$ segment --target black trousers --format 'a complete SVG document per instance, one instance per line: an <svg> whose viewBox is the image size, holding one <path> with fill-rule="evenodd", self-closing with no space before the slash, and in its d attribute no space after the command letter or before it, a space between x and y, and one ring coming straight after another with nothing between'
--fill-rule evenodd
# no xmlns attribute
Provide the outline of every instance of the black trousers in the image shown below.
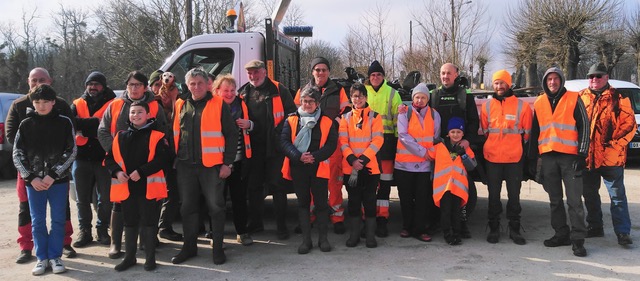
<svg viewBox="0 0 640 281"><path fill-rule="evenodd" d="M522 162L514 163L494 163L487 161L486 164L487 169L486 169L488 185L488 199L489 203L488 208L488 221L499 221L503 210L500 198L501 197L502 181L505 180L508 195L508 199L506 207L506 216L509 221L519 221L522 209L520 203L520 195L522 176Z"/></svg>
<svg viewBox="0 0 640 281"><path fill-rule="evenodd" d="M249 167L247 183L248 188L249 214L249 220L251 225L262 226L263 224L264 200L267 194L267 190L273 194L273 197L277 219L282 220L281 216L284 216L286 211L286 191L284 187L281 170L283 162L283 156L267 158L263 155L256 153L247 161Z"/></svg>
<svg viewBox="0 0 640 281"><path fill-rule="evenodd" d="M399 198L400 198L401 211L403 219L403 229L409 231L414 235L417 235L425 233L427 222L427 214L430 204L434 206L433 199L433 183L430 179L430 172L411 172L395 169L394 174L394 178L397 184Z"/></svg>
<svg viewBox="0 0 640 281"><path fill-rule="evenodd" d="M167 183L168 193L168 197L164 199L161 208L158 228L162 229L172 229L172 225L175 219L179 212L180 208L180 198L178 189L177 184L177 170L171 167L167 167L169 168L164 169L165 176Z"/></svg>
<svg viewBox="0 0 640 281"><path fill-rule="evenodd" d="M136 227L140 226L147 227L155 227L158 223L159 210L158 206L160 201L154 199L150 200L146 198L144 194L130 194L130 196L120 203L124 220L123 226L128 227Z"/></svg>
<svg viewBox="0 0 640 281"><path fill-rule="evenodd" d="M243 169L242 161L238 161L233 164L234 168L230 176L225 181L225 187L228 191L232 202L233 219L235 228L237 234L243 234L247 233L247 220L248 216L247 197L247 190L246 179L242 177Z"/></svg>
<svg viewBox="0 0 640 281"><path fill-rule="evenodd" d="M292 182L297 198L297 205L299 210L304 210L309 211L312 198L313 198L314 207L314 211L318 219L320 216L328 218L329 213L328 196L328 179L316 177L316 171L312 169L305 169L308 167L301 167L291 166L291 172Z"/></svg>
<svg viewBox="0 0 640 281"><path fill-rule="evenodd" d="M461 221L461 217L459 213L461 201L461 198L453 194L449 191L446 191L440 201L441 217L440 221L443 231L453 230L454 233L459 233L460 229Z"/></svg>
<svg viewBox="0 0 640 281"><path fill-rule="evenodd" d="M348 195L348 204L347 211L349 216L354 217L361 217L362 215L361 210L364 209L365 217L370 218L376 218L376 191L380 178L380 174L370 175L361 173L358 177L358 181L356 186L350 186L348 183L351 175L344 175L343 179Z"/></svg>

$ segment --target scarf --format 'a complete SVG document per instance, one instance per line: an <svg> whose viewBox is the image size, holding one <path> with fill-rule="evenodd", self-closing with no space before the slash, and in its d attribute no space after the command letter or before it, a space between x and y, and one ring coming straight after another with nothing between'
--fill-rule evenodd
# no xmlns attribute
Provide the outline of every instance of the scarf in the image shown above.
<svg viewBox="0 0 640 281"><path fill-rule="evenodd" d="M293 143L296 148L301 152L305 152L308 150L311 140L311 136L312 130L319 121L321 115L321 111L319 107L317 109L314 113L308 113L303 110L302 107L298 107L299 120L299 124L301 128Z"/></svg>

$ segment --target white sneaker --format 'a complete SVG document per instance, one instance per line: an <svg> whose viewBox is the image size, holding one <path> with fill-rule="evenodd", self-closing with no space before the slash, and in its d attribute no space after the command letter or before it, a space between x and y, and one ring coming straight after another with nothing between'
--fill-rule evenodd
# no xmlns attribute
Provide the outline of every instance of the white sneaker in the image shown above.
<svg viewBox="0 0 640 281"><path fill-rule="evenodd" d="M32 270L32 274L35 276L41 275L44 274L48 265L48 260L46 259L42 260L39 260L37 261L35 266Z"/></svg>
<svg viewBox="0 0 640 281"><path fill-rule="evenodd" d="M50 259L49 262L50 265L54 274L58 274L61 273L66 272L66 269L62 262L63 261L59 258L54 258L56 259Z"/></svg>

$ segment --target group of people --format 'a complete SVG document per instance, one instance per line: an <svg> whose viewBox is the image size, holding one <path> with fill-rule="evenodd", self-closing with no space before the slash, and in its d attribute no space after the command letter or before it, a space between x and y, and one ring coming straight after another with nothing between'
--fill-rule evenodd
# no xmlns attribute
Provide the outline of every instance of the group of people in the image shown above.
<svg viewBox="0 0 640 281"><path fill-rule="evenodd" d="M201 68L192 69L185 74L186 93L181 94L162 79L172 79L158 70L149 77L135 70L125 80L126 90L120 98L107 86L107 78L98 71L90 73L85 82L85 92L69 106L51 87L52 79L46 69L34 68L29 76L30 93L12 103L5 127L8 140L14 144L14 162L18 170L20 264L31 260L34 243L37 261L32 273L40 276L50 266L55 274L66 271L60 256L75 257L70 235L69 179L75 179L79 233L73 247L82 248L92 243L93 193L97 195L96 241L110 246L108 256L113 259L124 257L114 268L119 272L136 265L136 249L145 249L144 270L156 269L155 252L159 237L184 243L171 262L178 265L197 255L197 239L205 220L210 223L214 265L226 262L223 244L226 197L230 196L237 242L247 246L254 242L250 234L264 231L263 207L266 194L272 194L278 239L289 239L290 233L286 223L287 193L291 186L297 197L298 226L293 230L303 235L298 254L307 254L312 250L311 225L318 230L318 248L324 252L333 250L328 238L330 221L336 234L348 232L347 247L356 247L364 237L366 247L377 247L376 237L388 237L389 199L392 184L397 186L400 199L402 223L401 237L412 237L428 243L436 231L442 230L446 244L458 245L471 236L467 223L476 202L476 188L468 173L478 166L474 152L482 146L489 196L487 242L496 243L500 240L501 193L502 181L506 182L508 195L507 210L509 237L518 245L527 243L521 232L519 193L524 172L533 173L549 195L554 236L543 243L548 247L572 245L575 256L586 256L584 238L604 236L599 188L601 176L610 194L614 230L620 245L631 244L629 215L623 181L626 147L637 128L629 100L609 85L606 69L600 63L589 70L589 87L578 94L565 90L562 70L551 67L543 77L543 91L532 108L513 94L510 74L504 70L496 71L492 80L495 92L478 113L474 99L459 82L457 67L449 62L440 68L441 87L430 91L424 82L412 89L410 106L403 104L397 91L386 83L384 68L375 60L368 69L368 81L351 85L349 98L344 89L330 79L330 62L319 56L310 62L312 79L293 96L285 86L267 77L265 62L254 60L244 65L249 82L239 87L231 74L213 77ZM174 232L172 223L180 211L184 235ZM563 199L563 181L568 204L571 229L567 223ZM343 185L348 193L346 225L343 204ZM51 207L50 232L46 226L46 203ZM583 195L587 209L586 222L582 204Z"/></svg>

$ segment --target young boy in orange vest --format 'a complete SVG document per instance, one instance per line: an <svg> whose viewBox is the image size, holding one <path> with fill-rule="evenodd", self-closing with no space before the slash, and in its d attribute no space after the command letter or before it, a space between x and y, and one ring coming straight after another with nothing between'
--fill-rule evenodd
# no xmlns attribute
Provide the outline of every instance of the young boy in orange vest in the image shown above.
<svg viewBox="0 0 640 281"><path fill-rule="evenodd" d="M428 150L430 158L435 159L435 164L433 184L433 197L435 205L441 208L441 226L444 233L445 241L450 245L458 245L462 242L460 234L461 224L460 208L466 205L469 196L467 176L467 170L473 170L477 164L473 151L469 148L464 148L459 144L464 135L464 120L459 117L454 117L449 120L447 128L448 131L447 138L436 144L433 148Z"/></svg>
<svg viewBox="0 0 640 281"><path fill-rule="evenodd" d="M129 130L117 132L111 150L107 154L105 162L112 175L112 183L110 196L111 202L120 202L124 219L125 247L125 256L122 262L114 267L118 271L123 271L136 264L136 247L139 227L143 225L142 239L145 246L146 260L143 268L148 271L156 269L155 253L157 226L159 211L159 201L167 197L167 191L164 173L162 169L168 160L169 146L162 132L155 130L155 120L150 117L148 104L144 102L135 102L130 105L129 116Z"/></svg>

